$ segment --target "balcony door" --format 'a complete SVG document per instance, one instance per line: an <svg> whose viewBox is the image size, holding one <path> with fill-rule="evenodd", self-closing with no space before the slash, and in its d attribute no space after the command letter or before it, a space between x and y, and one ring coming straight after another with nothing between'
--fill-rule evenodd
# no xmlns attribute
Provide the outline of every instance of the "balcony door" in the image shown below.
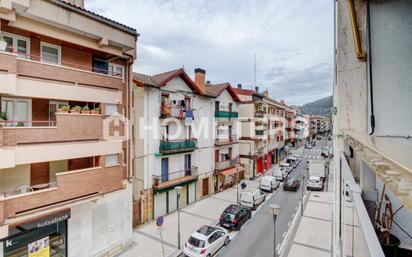
<svg viewBox="0 0 412 257"><path fill-rule="evenodd" d="M30 185L32 186L36 185L45 184L49 183L49 162L43 162L41 163L32 163L30 166Z"/></svg>
<svg viewBox="0 0 412 257"><path fill-rule="evenodd" d="M169 179L169 159L167 158L162 158L161 161L161 172L162 182L168 181Z"/></svg>
<svg viewBox="0 0 412 257"><path fill-rule="evenodd" d="M58 109L64 107L62 106L68 105L68 102L60 101L50 101L49 104L49 120L50 126L56 126L56 113Z"/></svg>
<svg viewBox="0 0 412 257"><path fill-rule="evenodd" d="M215 111L218 112L220 107L220 102L219 101L215 101Z"/></svg>
<svg viewBox="0 0 412 257"><path fill-rule="evenodd" d="M185 172L186 174L184 175L188 176L191 175L191 154L186 154L185 157Z"/></svg>
<svg viewBox="0 0 412 257"><path fill-rule="evenodd" d="M31 99L18 98L14 98L2 97L1 100L1 111L6 114L7 118L10 122L6 122L6 126L16 127L31 126L31 119L32 115L31 111L32 107Z"/></svg>

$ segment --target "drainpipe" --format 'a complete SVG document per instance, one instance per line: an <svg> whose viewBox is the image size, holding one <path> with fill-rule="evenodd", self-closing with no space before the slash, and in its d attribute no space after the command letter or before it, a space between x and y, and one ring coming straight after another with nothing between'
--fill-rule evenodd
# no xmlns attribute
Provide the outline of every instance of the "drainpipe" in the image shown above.
<svg viewBox="0 0 412 257"><path fill-rule="evenodd" d="M357 24L356 13L353 0L348 0L348 4L350 17L351 21L353 38L354 38L354 42L356 51L356 55L359 60L366 61L366 53L362 51L362 48L360 40L359 32Z"/></svg>
<svg viewBox="0 0 412 257"><path fill-rule="evenodd" d="M373 87L372 66L371 42L371 32L370 11L370 0L367 0L367 42L368 56L367 60L368 70L369 83L370 97L370 110L371 112L370 117L370 121L371 131L368 135L373 135L375 131L375 121L374 108Z"/></svg>
<svg viewBox="0 0 412 257"><path fill-rule="evenodd" d="M126 81L128 86L126 92L126 107L127 105L126 112L126 116L131 122L134 117L132 117L132 109L130 97L132 96L133 84L132 78L131 75L132 74L133 56L125 53L126 56L129 56L129 59L127 61L127 71L129 71L125 74L127 77ZM127 160L127 179L129 183L133 183L133 163L132 163L134 159L132 155L134 151L131 151L132 143L131 144L132 139L130 137L132 134L132 124L128 123L131 124L126 128L128 131L127 146L126 150Z"/></svg>

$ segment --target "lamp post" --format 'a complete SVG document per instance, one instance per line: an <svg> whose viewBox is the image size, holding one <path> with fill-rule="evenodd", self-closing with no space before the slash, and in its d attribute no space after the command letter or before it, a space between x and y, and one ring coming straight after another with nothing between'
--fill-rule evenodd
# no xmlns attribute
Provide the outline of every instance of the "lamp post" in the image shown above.
<svg viewBox="0 0 412 257"><path fill-rule="evenodd" d="M303 202L304 196L305 178L305 175L303 171L302 173L302 188L301 193L302 197L301 202L301 215L303 218L303 214L304 210L303 211L304 206Z"/></svg>
<svg viewBox="0 0 412 257"><path fill-rule="evenodd" d="M177 202L178 218L178 248L180 251L181 247L181 241L180 224L180 206L179 206L181 191L182 191L182 187L180 186L176 186L175 188L177 195Z"/></svg>
<svg viewBox="0 0 412 257"><path fill-rule="evenodd" d="M271 210L273 215L274 227L274 257L277 257L276 246L276 219L278 215L280 210L280 206L276 204L272 204L269 206Z"/></svg>
<svg viewBox="0 0 412 257"><path fill-rule="evenodd" d="M239 170L237 170L237 176L235 177L237 177L236 181L237 195L237 204L239 204Z"/></svg>

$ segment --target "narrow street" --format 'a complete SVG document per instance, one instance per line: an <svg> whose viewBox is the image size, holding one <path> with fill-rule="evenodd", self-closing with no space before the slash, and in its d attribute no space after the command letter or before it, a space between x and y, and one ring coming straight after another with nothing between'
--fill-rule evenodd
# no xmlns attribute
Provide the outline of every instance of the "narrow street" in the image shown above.
<svg viewBox="0 0 412 257"><path fill-rule="evenodd" d="M265 202L263 207L259 210L249 223L240 231L229 245L225 248L223 248L217 256L234 257L273 257L273 243L273 220L271 212L269 208L269 204L277 204L281 207L277 222L276 235L277 245L279 245L283 239L284 235L287 231L289 227L289 223L298 207L301 199L301 191L305 183L301 183L301 186L297 192L288 191L284 191L282 186ZM304 149L301 153L305 157L294 171L289 175L292 177L302 177L302 171L307 169L307 160L321 158L321 149L326 145L326 141L318 141L316 146L312 149Z"/></svg>

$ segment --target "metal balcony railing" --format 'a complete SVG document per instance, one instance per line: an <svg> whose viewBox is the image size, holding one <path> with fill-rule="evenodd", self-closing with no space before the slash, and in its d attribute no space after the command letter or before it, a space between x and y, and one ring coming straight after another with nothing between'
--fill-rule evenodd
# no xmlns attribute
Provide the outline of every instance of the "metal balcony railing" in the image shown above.
<svg viewBox="0 0 412 257"><path fill-rule="evenodd" d="M181 183L197 178L198 174L198 168L195 166L193 166L188 169L178 171L170 172L160 175L153 175L153 186L157 188L174 185L180 183Z"/></svg>
<svg viewBox="0 0 412 257"><path fill-rule="evenodd" d="M223 170L232 167L237 166L235 165L239 163L239 157L236 157L236 158L225 160L223 160L215 162L215 169L218 170Z"/></svg>
<svg viewBox="0 0 412 257"><path fill-rule="evenodd" d="M178 152L193 151L196 147L196 139L183 139L179 140L172 140L174 141L168 140L164 140L160 141L160 145L159 150L160 153L171 153Z"/></svg>

